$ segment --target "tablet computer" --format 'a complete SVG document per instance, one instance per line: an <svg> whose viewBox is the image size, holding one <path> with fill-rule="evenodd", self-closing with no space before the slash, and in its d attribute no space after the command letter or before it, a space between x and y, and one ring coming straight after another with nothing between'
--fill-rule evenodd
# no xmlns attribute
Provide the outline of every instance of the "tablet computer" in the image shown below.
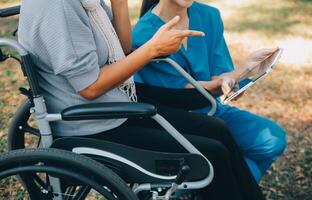
<svg viewBox="0 0 312 200"><path fill-rule="evenodd" d="M223 102L225 104L232 100L246 90L251 86L264 77L272 70L282 55L283 49L278 49L273 55L268 58L270 62L269 62L267 66L260 75L259 75L252 77L243 80L238 83L240 88L239 90L234 93L230 96L224 99Z"/></svg>

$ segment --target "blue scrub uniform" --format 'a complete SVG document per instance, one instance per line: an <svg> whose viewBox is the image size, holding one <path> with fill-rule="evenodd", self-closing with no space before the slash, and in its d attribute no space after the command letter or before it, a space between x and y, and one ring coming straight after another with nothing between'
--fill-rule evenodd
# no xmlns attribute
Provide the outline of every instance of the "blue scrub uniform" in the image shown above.
<svg viewBox="0 0 312 200"><path fill-rule="evenodd" d="M217 76L223 73L231 71L234 69L231 57L229 52L223 35L224 29L222 20L219 11L215 8L200 3L194 2L192 6L188 9L188 13L190 21L189 29L203 31L206 37L192 37L188 38L188 45L186 50L183 45L178 53L169 56L183 67L185 71L198 81L210 81L213 76ZM233 136L239 146L242 150L248 165L257 181L259 181L264 173L277 158L278 156L282 154L286 146L286 138L284 129L271 120L265 118L237 108L221 104L218 100L218 108L215 116L224 120L230 129ZM151 85L169 88L184 88L188 82L172 67L165 63L150 63L141 70L135 76L135 81ZM134 28L133 33L133 38L134 48L138 48L150 39L164 23L159 17L149 10L139 21ZM209 108L206 108L195 111L206 114Z"/></svg>

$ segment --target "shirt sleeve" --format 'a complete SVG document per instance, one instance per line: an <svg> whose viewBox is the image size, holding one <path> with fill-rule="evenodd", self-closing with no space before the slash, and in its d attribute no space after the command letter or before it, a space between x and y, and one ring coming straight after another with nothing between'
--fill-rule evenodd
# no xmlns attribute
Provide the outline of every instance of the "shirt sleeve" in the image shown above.
<svg viewBox="0 0 312 200"><path fill-rule="evenodd" d="M224 36L224 26L220 14L219 10L217 13L217 19L218 21L216 30L217 30L216 40L214 49L213 53L213 57L212 66L211 76L217 76L223 73L232 71L234 68L231 56L228 49Z"/></svg>
<svg viewBox="0 0 312 200"><path fill-rule="evenodd" d="M96 51L96 47L93 34L88 16L78 0L60 0L61 3L55 3L50 5L49 9L45 9L45 14L39 26L38 41L37 45L41 48L39 57L45 58L44 62L51 66L55 75L63 76L77 92L83 90L96 81L99 75L99 70L98 57Z"/></svg>

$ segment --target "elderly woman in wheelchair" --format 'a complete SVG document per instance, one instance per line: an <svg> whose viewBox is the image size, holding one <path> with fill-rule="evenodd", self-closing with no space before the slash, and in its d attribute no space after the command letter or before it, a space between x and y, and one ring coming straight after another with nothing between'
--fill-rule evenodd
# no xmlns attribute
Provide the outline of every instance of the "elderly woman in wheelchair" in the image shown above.
<svg viewBox="0 0 312 200"><path fill-rule="evenodd" d="M0 179L17 174L32 199L85 199L97 193L107 199L179 199L174 195L177 190L190 190L195 191L187 198L194 199L264 199L241 154L224 123L217 119L175 108L160 106L156 109L152 104L136 103L136 91L132 75L153 59L178 51L184 38L192 36L199 37L203 36L202 32L188 30L182 31L171 29L179 20L178 16L167 23L144 45L128 55L131 45L130 25L127 8L127 0L111 0L112 14L103 1L95 0L57 0L52 3L48 0L22 0L21 14L18 35L20 43L7 39L0 39L0 46L7 45L17 50L21 57L23 72L28 79L30 90L20 90L29 97L19 109L12 121L9 134L9 149L16 150L0 158ZM46 149L25 150L24 138L27 132L40 137L40 146ZM180 68L175 66L180 73L211 102L213 110L216 104L210 94ZM31 127L28 123L31 112L34 116L39 130Z"/></svg>

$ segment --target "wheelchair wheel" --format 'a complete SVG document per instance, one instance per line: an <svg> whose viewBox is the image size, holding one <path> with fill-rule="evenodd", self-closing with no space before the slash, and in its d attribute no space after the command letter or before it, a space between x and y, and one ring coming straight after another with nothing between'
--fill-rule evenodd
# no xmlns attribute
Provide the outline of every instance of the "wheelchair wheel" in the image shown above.
<svg viewBox="0 0 312 200"><path fill-rule="evenodd" d="M121 179L109 169L97 162L87 157L62 150L54 149L25 149L12 151L0 156L0 199L54 199L71 200L82 199L129 200L138 200L135 195L122 179ZM56 177L59 182L60 190L56 190L51 183ZM24 184L19 183L17 176L22 176L25 181Z"/></svg>
<svg viewBox="0 0 312 200"><path fill-rule="evenodd" d="M22 102L22 103L18 108L10 123L8 134L8 149L11 150L21 149L28 148L37 148L40 142L40 134L38 129L31 124L33 124L33 120L31 119L31 115L30 111L31 105L30 101L27 99Z"/></svg>

